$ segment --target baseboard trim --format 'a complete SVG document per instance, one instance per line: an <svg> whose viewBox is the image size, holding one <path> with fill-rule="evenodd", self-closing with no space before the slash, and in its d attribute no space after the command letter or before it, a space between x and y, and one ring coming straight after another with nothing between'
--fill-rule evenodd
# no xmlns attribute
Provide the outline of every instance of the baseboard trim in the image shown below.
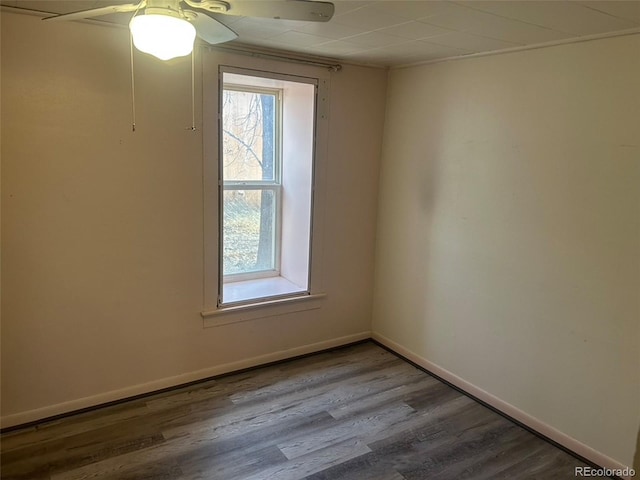
<svg viewBox="0 0 640 480"><path fill-rule="evenodd" d="M372 340L453 386L461 391L564 449L596 466L614 470L623 470L629 467L588 446L465 380L386 337L376 332L361 332L359 333L305 345L216 366L100 394L1 417L0 424L3 432L16 430L63 417L155 394L161 392L209 380L218 377L330 350L365 341ZM631 480L631 477L619 477L625 480Z"/></svg>
<svg viewBox="0 0 640 480"><path fill-rule="evenodd" d="M468 395L518 423L522 426L557 445L570 453L575 455L598 467L615 470L623 470L631 468L575 439L493 395L434 363L422 357L381 334L372 331L371 339L375 342L404 358ZM627 480L632 477L613 477Z"/></svg>
<svg viewBox="0 0 640 480"><path fill-rule="evenodd" d="M15 430L67 416L115 404L216 378L221 376L321 352L369 340L372 333L367 331L292 348L233 362L128 387L53 405L41 408L4 416L0 418L2 432Z"/></svg>

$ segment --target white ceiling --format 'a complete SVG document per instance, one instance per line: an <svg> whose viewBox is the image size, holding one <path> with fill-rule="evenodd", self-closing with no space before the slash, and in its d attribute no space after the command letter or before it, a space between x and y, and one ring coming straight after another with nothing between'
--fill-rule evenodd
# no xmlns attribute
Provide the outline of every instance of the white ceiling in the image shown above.
<svg viewBox="0 0 640 480"><path fill-rule="evenodd" d="M338 59L349 62L382 66L398 66L484 52L499 51L536 45L570 41L588 37L634 31L640 33L640 0L521 0L517 1L473 0L460 1L430 0L372 0L368 1L334 0L336 13L328 23L316 23L219 15L215 17L235 31L240 37L235 42ZM0 0L1 5L55 13L64 13L117 3L129 3L133 0ZM105 21L126 24L132 14L118 14L99 18Z"/></svg>

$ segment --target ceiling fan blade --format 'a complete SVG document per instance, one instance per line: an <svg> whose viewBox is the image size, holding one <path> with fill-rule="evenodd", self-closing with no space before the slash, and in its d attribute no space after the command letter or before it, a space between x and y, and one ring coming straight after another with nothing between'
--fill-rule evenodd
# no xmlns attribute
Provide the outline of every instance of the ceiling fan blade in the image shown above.
<svg viewBox="0 0 640 480"><path fill-rule="evenodd" d="M115 13L132 12L139 8L143 8L147 0L143 0L142 2L131 4L124 4L107 6L94 9L85 10L43 18L43 20L52 21L65 21L76 20L95 17Z"/></svg>
<svg viewBox="0 0 640 480"><path fill-rule="evenodd" d="M237 0L230 2L230 9L226 12L221 12L228 15L294 20L322 22L330 21L334 13L334 6L331 2L300 0Z"/></svg>
<svg viewBox="0 0 640 480"><path fill-rule="evenodd" d="M197 35L206 42L210 44L216 44L230 41L238 37L238 36L235 32L225 25L206 14L201 12L192 11L188 11L188 15L189 21L195 26Z"/></svg>

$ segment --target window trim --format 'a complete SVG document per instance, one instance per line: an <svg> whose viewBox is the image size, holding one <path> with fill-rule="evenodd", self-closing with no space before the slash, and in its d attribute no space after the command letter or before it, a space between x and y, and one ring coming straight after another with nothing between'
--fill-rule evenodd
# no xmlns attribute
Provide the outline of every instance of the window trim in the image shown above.
<svg viewBox="0 0 640 480"><path fill-rule="evenodd" d="M228 69L221 66L219 70L219 107L218 122L219 136L223 131L223 102L222 98L228 84L240 91L260 93L264 92L271 94L278 91L276 113L277 135L276 146L277 166L274 170L274 182L279 181L281 195L283 186L282 170L284 166L284 161L282 149L284 142L284 126L283 122L284 100L282 89L240 84L232 82L225 83L224 76L228 73L277 81L282 81L312 85L314 89L312 130L311 171L309 225L307 276L307 289L286 294L277 294L230 302L224 300L224 290L225 284L247 280L258 279L271 276L281 276L281 265L282 223L276 223L276 267L273 271L257 272L249 272L241 274L230 281L225 281L223 259L224 239L223 221L224 192L227 185L224 179L224 163L223 140L219 145L219 163L218 167L219 189L219 263L219 274L217 307L221 308L245 304L251 304L270 301L274 298L298 297L311 294L312 254L313 243L312 238L313 230L314 190L316 155L316 137L318 104L318 79L312 78L305 78L301 82L299 77L286 75L271 75L267 72L263 72L259 75L240 69ZM283 206L282 194L276 203L278 210L275 216L280 217ZM249 186L255 183L262 186L264 182L242 182ZM271 185L272 181L263 181Z"/></svg>
<svg viewBox="0 0 640 480"><path fill-rule="evenodd" d="M201 315L203 319L204 327L215 327L281 315L319 309L322 308L324 302L327 297L326 293L320 293L301 296L291 296L280 298L274 298L248 304L237 305L233 305L202 311Z"/></svg>
<svg viewBox="0 0 640 480"><path fill-rule="evenodd" d="M310 251L308 295L281 299L276 302L300 304L296 311L318 308L318 298L325 299L323 270L324 230L326 211L326 191L328 140L329 98L331 78L334 73L321 67L289 63L270 59L261 59L207 49L203 49L202 62L202 71L203 181L204 260L203 267L203 306L201 313L204 327L217 326L208 320L214 311L218 320L230 314L228 323L234 323L240 312L246 309L252 312L250 316L254 319L272 316L274 308L271 303L258 300L252 303L231 306L218 304L220 283L218 211L219 197L219 178L218 174L219 154L219 106L222 80L221 71L279 80L287 80L316 85L314 162L312 174L313 178L310 242ZM281 313L287 313L287 307ZM324 305L324 299L319 303Z"/></svg>

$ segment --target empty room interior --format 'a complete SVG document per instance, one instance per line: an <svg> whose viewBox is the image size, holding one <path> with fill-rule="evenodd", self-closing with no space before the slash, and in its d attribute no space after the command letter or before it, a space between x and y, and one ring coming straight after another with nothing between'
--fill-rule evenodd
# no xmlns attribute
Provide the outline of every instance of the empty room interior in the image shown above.
<svg viewBox="0 0 640 480"><path fill-rule="evenodd" d="M115 0L1 0L1 478L6 479L343 479L573 478L590 474L603 478L634 478L640 467L640 1L371 1ZM153 31L150 20L168 22Z"/></svg>

